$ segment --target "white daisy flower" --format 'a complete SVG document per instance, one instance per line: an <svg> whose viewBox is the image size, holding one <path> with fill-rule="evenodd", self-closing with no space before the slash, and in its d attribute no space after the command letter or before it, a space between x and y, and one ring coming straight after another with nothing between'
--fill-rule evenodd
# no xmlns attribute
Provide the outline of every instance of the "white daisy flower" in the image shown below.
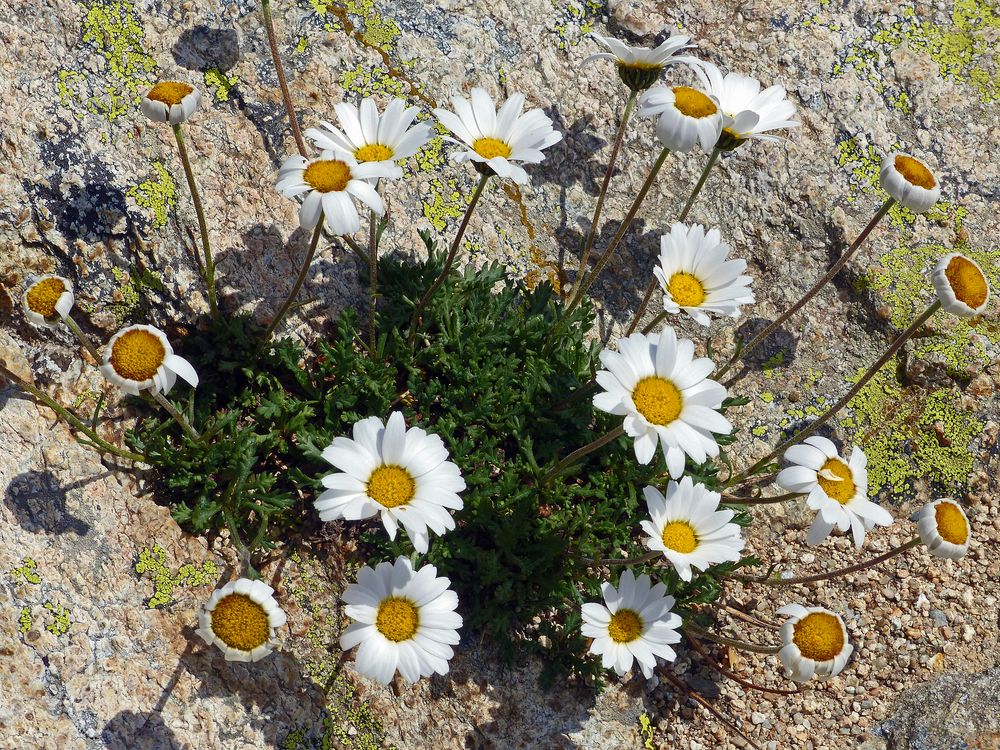
<svg viewBox="0 0 1000 750"><path fill-rule="evenodd" d="M888 511L867 499L868 480L866 456L860 447L854 446L849 463L841 458L834 443L828 439L820 436L811 436L802 443L789 448L784 455L785 459L795 465L780 471L775 482L789 492L808 493L808 507L818 512L809 531L807 541L808 545L817 545L824 541L835 526L844 532L851 529L856 547L861 548L867 531L875 525L888 526L894 522Z"/></svg>
<svg viewBox="0 0 1000 750"><path fill-rule="evenodd" d="M657 657L670 661L676 660L676 652L668 645L680 642L681 617L672 612L675 602L674 597L665 595L666 587L662 582L652 586L648 575L640 575L637 580L631 571L626 569L621 575L618 590L608 582L602 583L602 592L605 603L586 603L582 605L582 635L594 639L589 649L590 653L601 655L603 668L613 668L619 676L625 676L636 660L645 678L650 679L657 664Z"/></svg>
<svg viewBox="0 0 1000 750"><path fill-rule="evenodd" d="M708 490L703 484L693 484L691 477L685 475L680 482L670 481L665 496L653 486L644 487L644 494L652 521L643 520L640 525L649 536L645 541L650 549L662 552L676 570L681 579L688 582L692 580L692 569L707 570L711 565L727 561L738 562L745 544L739 526L730 522L736 513L732 509L718 510L722 495Z"/></svg>
<svg viewBox="0 0 1000 750"><path fill-rule="evenodd" d="M880 184L888 194L903 206L917 213L925 212L940 199L940 186L931 170L921 161L911 155L899 152L889 153L882 161L880 173Z"/></svg>
<svg viewBox="0 0 1000 750"><path fill-rule="evenodd" d="M689 43L690 37L678 35L669 37L655 48L632 47L612 37L607 37L592 32L590 36L610 51L589 55L583 62L583 66L599 59L615 60L621 80L631 89L637 91L646 89L654 84L665 67L676 64L684 64L694 67L700 65L701 61L691 56L676 54L681 51L696 46Z"/></svg>
<svg viewBox="0 0 1000 750"><path fill-rule="evenodd" d="M719 447L713 433L727 435L732 432L732 424L717 411L726 397L726 388L707 377L716 367L709 358L694 358L694 343L686 338L678 341L674 329L668 326L659 334L634 334L618 341L618 352L605 348L599 358L606 369L597 373L596 380L606 391L593 397L594 406L603 411L625 417L623 425L626 435L635 438L634 449L637 460L644 465L650 463L656 451L657 443L661 444L671 477L679 478L684 470L686 455L699 464L719 455Z"/></svg>
<svg viewBox="0 0 1000 750"><path fill-rule="evenodd" d="M217 645L227 661L256 662L272 652L276 635L275 630L286 623L287 618L272 595L274 590L262 581L241 578L215 591L199 612L199 626L195 631L209 645Z"/></svg>
<svg viewBox="0 0 1000 750"><path fill-rule="evenodd" d="M841 617L835 613L820 607L806 608L798 604L789 604L777 610L779 614L788 615L790 619L786 620L781 627L782 648L779 652L779 656L791 679L797 682L807 682L815 675L822 681L841 673L855 649L849 642L847 630Z"/></svg>
<svg viewBox="0 0 1000 750"><path fill-rule="evenodd" d="M932 555L943 558L959 559L967 553L971 536L971 528L967 516L959 503L950 498L941 498L925 505L911 517L916 522L920 539Z"/></svg>
<svg viewBox="0 0 1000 750"><path fill-rule="evenodd" d="M432 110L439 121L460 139L445 138L468 149L452 154L452 159L458 162L471 161L488 167L501 178L509 178L521 185L528 183L527 171L513 162L540 163L544 157L542 150L562 140L562 134L553 129L552 120L539 108L521 115L526 100L522 93L514 93L502 106L498 112L490 95L484 89L476 87L471 90L471 101L459 96L452 97L453 112L441 108Z"/></svg>
<svg viewBox="0 0 1000 750"><path fill-rule="evenodd" d="M186 83L174 81L163 81L156 84L142 99L140 103L141 111L151 120L155 122L168 122L172 125L180 124L185 121L198 109L201 99L200 91Z"/></svg>
<svg viewBox="0 0 1000 750"><path fill-rule="evenodd" d="M984 313L990 298L990 289L986 278L980 266L973 260L959 253L950 253L940 260L932 273L932 281L943 310L959 317L970 317Z"/></svg>
<svg viewBox="0 0 1000 750"><path fill-rule="evenodd" d="M639 100L639 116L657 117L656 134L664 147L675 152L688 152L698 143L706 153L713 151L725 121L717 102L702 92L686 86L656 86L643 93Z"/></svg>
<svg viewBox="0 0 1000 750"><path fill-rule="evenodd" d="M374 98L362 99L359 107L345 101L334 106L343 130L327 122L321 122L322 128L310 128L305 131L305 136L313 141L318 148L331 151L338 150L352 154L357 163L389 163L409 158L431 139L432 126L425 124L418 124L410 127L420 110L415 107L407 107L403 99L393 99L380 117Z"/></svg>
<svg viewBox="0 0 1000 750"><path fill-rule="evenodd" d="M402 169L390 162L372 162L360 164L351 153L337 149L323 151L320 157L308 160L300 155L290 156L281 166L276 187L285 197L292 198L305 195L299 211L300 225L305 229L314 229L323 216L330 232L336 235L347 235L358 231L361 225L358 210L352 198L358 198L380 217L385 211L384 203L371 182L381 178L399 178Z"/></svg>
<svg viewBox="0 0 1000 750"><path fill-rule="evenodd" d="M416 551L423 554L428 550L429 530L441 536L456 525L448 509L461 510L464 504L458 494L467 487L457 465L447 460L448 453L441 438L415 426L407 430L402 412L393 412L385 424L377 417L364 418L353 426L353 439L338 436L323 452L323 458L342 471L323 477L322 482L327 489L314 503L323 521L340 519L357 520L369 518L379 513L390 539L395 539L399 523L403 526Z"/></svg>
<svg viewBox="0 0 1000 750"><path fill-rule="evenodd" d="M778 136L766 134L773 130L799 126L799 122L793 119L796 107L786 98L786 91L782 85L774 85L762 91L760 82L752 77L732 72L723 76L718 67L708 62L702 62L695 70L709 94L718 102L721 110L731 120L725 124L719 143L720 148L731 150L751 138L772 141L783 140Z"/></svg>
<svg viewBox="0 0 1000 750"><path fill-rule="evenodd" d="M683 310L698 323L707 327L711 321L709 313L738 319L741 305L753 303L755 298L749 287L753 279L743 274L748 264L742 259L727 260L732 247L722 241L719 229L711 229L706 233L701 225L686 226L675 222L670 233L661 237L660 263L653 271L664 293L663 306L668 313L676 314Z"/></svg>
<svg viewBox="0 0 1000 750"><path fill-rule="evenodd" d="M343 596L346 615L355 620L342 634L339 645L346 651L358 645L355 667L358 672L383 684L388 684L397 670L407 682L412 683L425 676L447 674L454 647L460 640L457 630L463 625L462 617L456 612L458 597L450 588L450 579L438 576L434 565L426 565L415 571L407 557L398 557L395 564L384 562L374 568L366 566L359 571L357 584L349 585Z"/></svg>
<svg viewBox="0 0 1000 750"><path fill-rule="evenodd" d="M22 296L22 307L27 318L32 323L50 328L56 328L60 321L64 321L70 313L75 301L72 284L67 278L54 275L45 275L36 279L29 284Z"/></svg>
<svg viewBox="0 0 1000 750"><path fill-rule="evenodd" d="M101 371L109 381L130 395L138 395L145 389L169 394L179 376L193 387L197 387L199 380L198 375L187 360L175 354L165 334L157 328L147 325L134 325L118 331L105 346Z"/></svg>

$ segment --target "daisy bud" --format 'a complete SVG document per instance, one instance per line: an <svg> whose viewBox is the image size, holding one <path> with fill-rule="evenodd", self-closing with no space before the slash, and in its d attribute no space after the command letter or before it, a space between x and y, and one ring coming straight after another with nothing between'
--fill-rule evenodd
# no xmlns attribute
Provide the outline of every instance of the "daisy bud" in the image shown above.
<svg viewBox="0 0 1000 750"><path fill-rule="evenodd" d="M156 84L142 99L140 105L142 112L151 120L155 122L168 122L172 125L177 125L185 121L198 109L201 98L200 91L186 83L174 81L163 81Z"/></svg>
<svg viewBox="0 0 1000 750"><path fill-rule="evenodd" d="M976 262L959 253L952 253L943 257L938 263L932 273L932 281L943 310L959 317L970 317L981 314L985 309L990 297L990 289L983 271Z"/></svg>
<svg viewBox="0 0 1000 750"><path fill-rule="evenodd" d="M273 589L261 581L242 578L217 589L199 612L199 626L195 631L209 645L216 645L223 653L226 661L255 662L271 653L276 635L275 630L287 622L286 616L272 595Z"/></svg>
<svg viewBox="0 0 1000 750"><path fill-rule="evenodd" d="M789 604L777 610L779 614L789 615L790 619L786 620L781 629L782 648L778 655L793 681L806 683L815 675L821 680L829 679L842 671L854 650L848 639L846 627L840 615L820 607L806 608L797 604Z"/></svg>
<svg viewBox="0 0 1000 750"><path fill-rule="evenodd" d="M970 524L962 507L951 498L942 498L925 505L911 517L917 523L918 531L921 540L931 554L937 557L952 559L959 559L967 553L971 536Z"/></svg>
<svg viewBox="0 0 1000 750"><path fill-rule="evenodd" d="M895 152L886 156L882 161L880 175L880 184L888 194L903 206L917 213L925 212L935 204L940 197L940 186L930 169L923 162L908 154Z"/></svg>
<svg viewBox="0 0 1000 750"><path fill-rule="evenodd" d="M131 395L139 395L144 389L168 394L179 376L195 388L198 383L197 373L187 360L175 354L165 334L157 328L146 325L133 325L116 333L105 348L101 371L109 381Z"/></svg>
<svg viewBox="0 0 1000 750"><path fill-rule="evenodd" d="M22 306L25 314L29 321L37 325L54 328L69 315L74 303L74 296L71 282L65 278L54 275L45 275L30 283L22 296Z"/></svg>

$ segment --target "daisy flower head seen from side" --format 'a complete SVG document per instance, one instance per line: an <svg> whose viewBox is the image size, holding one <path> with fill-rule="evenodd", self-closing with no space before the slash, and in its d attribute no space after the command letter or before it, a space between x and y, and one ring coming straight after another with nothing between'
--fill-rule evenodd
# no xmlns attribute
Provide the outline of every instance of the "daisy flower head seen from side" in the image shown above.
<svg viewBox="0 0 1000 750"><path fill-rule="evenodd" d="M187 360L175 354L166 336L161 330L149 325L133 325L119 331L110 339L103 353L103 362L100 368L106 379L130 395L139 395L142 390L150 390L166 394L172 389L178 376L195 388L200 380L195 370Z"/></svg>
<svg viewBox="0 0 1000 750"><path fill-rule="evenodd" d="M70 313L75 300L72 284L68 279L55 275L44 275L32 281L27 287L22 296L22 308L27 318L31 323L49 328L56 328Z"/></svg>
<svg viewBox="0 0 1000 750"><path fill-rule="evenodd" d="M609 581L602 584L603 603L586 603L582 605L582 635L593 639L589 652L601 656L604 669L612 668L620 676L624 676L632 667L634 661L638 663L644 677L650 678L657 664L657 657L671 662L676 659L676 653L670 644L679 643L682 618L672 611L676 600L665 594L667 588L662 582L652 586L649 576L643 574L636 578L627 568L621 575L617 590Z"/></svg>
<svg viewBox="0 0 1000 750"><path fill-rule="evenodd" d="M395 539L399 524L403 526L416 551L422 553L428 552L429 531L442 535L456 526L450 510L461 510L464 504L458 494L467 487L457 465L448 460L449 456L441 438L415 426L407 430L402 412L393 412L385 424L377 416L364 419L353 425L353 438L338 437L323 451L323 457L341 471L322 478L325 490L313 504L323 520L361 520L379 514L390 539Z"/></svg>
<svg viewBox="0 0 1000 750"><path fill-rule="evenodd" d="M717 101L697 89L685 86L656 86L644 92L639 100L639 116L657 117L656 134L664 147L675 152L688 152L698 144L707 153L712 151L719 138L725 120Z"/></svg>
<svg viewBox="0 0 1000 750"><path fill-rule="evenodd" d="M695 70L709 95L717 101L722 112L728 119L724 126L717 145L721 150L733 150L749 139L780 141L781 137L771 134L770 131L795 127L801 123L791 118L795 117L795 107L786 97L786 89L778 84L762 90L759 80L733 71L724 76L717 66L709 62L703 62Z"/></svg>
<svg viewBox="0 0 1000 750"><path fill-rule="evenodd" d="M592 32L590 36L609 51L589 55L582 63L586 65L596 60L607 59L615 61L619 76L628 88L634 91L641 91L649 88L657 81L661 72L669 65L683 64L695 67L701 63L696 57L677 54L696 45L690 44L690 37L679 35L671 36L655 48L632 47L612 37L608 37Z"/></svg>
<svg viewBox="0 0 1000 750"><path fill-rule="evenodd" d="M940 198L940 185L931 170L920 160L906 153L894 152L889 154L882 160L880 174L880 184L888 194L903 206L917 213L923 213L933 206Z"/></svg>
<svg viewBox="0 0 1000 750"><path fill-rule="evenodd" d="M149 119L155 122L166 122L172 125L176 125L184 122L198 109L201 99L201 94L199 90L186 83L175 81L161 81L153 86L140 101L140 109Z"/></svg>
<svg viewBox="0 0 1000 750"><path fill-rule="evenodd" d="M199 626L195 632L209 645L216 645L223 653L226 660L247 662L259 660L272 652L277 629L286 623L286 616L273 596L273 589L261 581L242 578L215 591L199 612Z"/></svg>
<svg viewBox="0 0 1000 750"><path fill-rule="evenodd" d="M985 311L990 298L989 284L980 266L973 260L959 253L950 253L939 260L932 273L932 282L943 310L959 317L971 317L981 314Z"/></svg>
<svg viewBox="0 0 1000 750"><path fill-rule="evenodd" d="M807 608L797 604L791 604L778 609L777 613L789 616L780 629L782 646L779 656L791 679L797 682L807 682L815 675L821 680L832 678L841 672L855 650L849 641L846 627L840 615L820 607Z"/></svg>
<svg viewBox="0 0 1000 750"><path fill-rule="evenodd" d="M543 150L560 141L563 135L554 129L551 119L540 109L533 109L522 115L525 99L522 93L514 93L497 111L490 95L483 88L472 88L470 100L457 95L452 98L453 111L437 108L433 112L440 122L459 139L445 138L467 148L452 154L452 159L458 162L473 161L479 169L488 168L500 178L508 178L520 185L528 184L527 172L517 163L539 164L544 158Z"/></svg>
<svg viewBox="0 0 1000 750"><path fill-rule="evenodd" d="M912 520L916 522L921 541L933 556L949 559L960 559L967 553L971 536L971 528L967 516L959 503L950 498L941 498L925 505L912 516Z"/></svg>
<svg viewBox="0 0 1000 750"><path fill-rule="evenodd" d="M416 682L419 678L448 672L450 660L454 654L452 646L459 644L458 629L462 627L462 617L456 612L458 597L450 588L450 579L438 576L436 567L428 564L415 571L408 558L400 557L394 563L384 562L373 568L366 566L360 569L357 583L348 586L342 598L346 604L345 613L355 621L345 630L340 639L341 648L346 651L358 646L354 667L359 673L387 685L397 670L408 683Z"/></svg>
<svg viewBox="0 0 1000 750"><path fill-rule="evenodd" d="M753 303L756 299L750 289L752 278L743 274L748 264L742 259L728 259L731 249L729 245L721 240L719 229L706 230L700 225L687 226L676 222L668 234L662 236L659 265L653 269L664 295L663 304L665 312L676 314L682 310L701 325L708 326L711 321L710 314L739 318L741 305Z"/></svg>
<svg viewBox="0 0 1000 750"><path fill-rule="evenodd" d="M642 520L641 527L650 536L644 541L649 549L662 552L676 570L682 581L691 582L693 569L706 570L712 565L723 562L739 562L745 544L739 526L731 522L736 512L728 509L718 510L722 495L711 491L701 484L694 484L690 476L684 476L680 482L670 481L665 495L652 486L644 487L644 493L651 520Z"/></svg>
<svg viewBox="0 0 1000 750"><path fill-rule="evenodd" d="M341 151L351 154L358 164L383 163L393 166L395 161L406 159L412 156L431 139L432 126L425 124L416 124L411 127L419 112L417 107L407 107L403 99L393 99L380 116L374 99L366 97L361 102L359 107L344 101L334 106L341 128L326 122L321 122L321 128L308 128L304 134L320 149L328 151ZM394 177L402 176L400 170Z"/></svg>
<svg viewBox="0 0 1000 750"><path fill-rule="evenodd" d="M321 157L310 159L297 155L289 157L280 168L276 188L284 197L293 198L304 196L299 212L300 225L305 229L314 229L322 218L330 232L338 236L351 234L361 229L360 217L353 199L357 198L380 217L385 211L384 203L372 183L381 178L398 178L401 174L400 168L391 162L371 162L359 164L353 154L338 149L322 151Z"/></svg>
<svg viewBox="0 0 1000 750"><path fill-rule="evenodd" d="M833 442L821 436L813 436L787 450L784 458L793 465L781 471L774 482L789 492L808 494L807 505L817 513L806 540L809 545L819 545L836 526L843 532L852 531L855 546L860 549L864 541L866 532L876 525L889 526L894 522L890 512L867 499L868 482L867 459L860 447L854 446L849 462L842 458Z"/></svg>
<svg viewBox="0 0 1000 750"><path fill-rule="evenodd" d="M713 434L729 435L733 425L718 411L726 397L726 388L707 377L716 367L709 358L694 358L694 342L687 339L678 340L674 329L668 326L658 334L634 334L618 341L618 352L607 348L600 353L600 360L605 369L597 372L596 381L605 391L594 396L594 407L611 414L624 416L623 426L626 435L635 439L634 452L640 464L650 464L659 443L662 448L671 477L678 479L684 471L686 455L699 464L719 455L719 446Z"/></svg>

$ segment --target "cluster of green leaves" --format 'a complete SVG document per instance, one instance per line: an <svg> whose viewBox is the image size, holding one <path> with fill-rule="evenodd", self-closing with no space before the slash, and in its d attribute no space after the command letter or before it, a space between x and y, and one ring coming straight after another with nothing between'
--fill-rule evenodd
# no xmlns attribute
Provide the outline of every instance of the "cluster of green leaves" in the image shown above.
<svg viewBox="0 0 1000 750"><path fill-rule="evenodd" d="M588 657L580 629L579 604L600 598L600 578L588 561L641 554L639 521L646 513L641 491L646 484L666 484L663 462L642 466L635 461L629 439L622 437L543 485L544 474L564 456L616 426L616 419L594 410L589 397L571 396L598 368L599 345L586 339L593 319L588 305L580 306L556 326L565 306L547 283L530 290L495 266L454 272L426 307L413 342L407 332L414 305L440 271L441 261L429 242L430 260L416 265L390 257L380 261L379 343L372 358L355 315L345 310L327 337L308 350L290 337L264 347L258 330L245 318L234 318L187 338L184 352L203 378L186 409L204 439L191 442L171 423L150 416L131 437L131 445L159 466L160 492L179 523L194 533L216 532L226 526L254 551L296 538L306 541L319 523L312 506L323 475L335 470L321 459L322 449L361 418L402 410L407 422L442 436L467 485L455 531L432 540L426 559L451 579L461 601L467 629L486 637L509 657L520 643L545 655L547 680L567 674L592 677L600 671L599 661ZM377 518L362 524L361 549L365 562L373 563L414 552L403 532L391 543ZM714 599L719 591L718 570L685 584L661 566L654 572L685 607ZM697 480L717 484L714 464L688 468Z"/></svg>

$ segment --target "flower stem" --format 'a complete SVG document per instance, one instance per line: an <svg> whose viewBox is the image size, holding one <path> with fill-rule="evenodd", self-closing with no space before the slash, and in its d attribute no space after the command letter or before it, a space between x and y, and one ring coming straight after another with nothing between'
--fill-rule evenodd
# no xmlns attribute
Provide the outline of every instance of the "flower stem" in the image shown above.
<svg viewBox="0 0 1000 750"><path fill-rule="evenodd" d="M211 315L215 318L219 318L215 284L215 267L211 251L207 223L191 165L182 134L180 124L174 124L172 128L198 220L199 228L204 256L204 276L208 290L208 298Z"/></svg>
<svg viewBox="0 0 1000 750"><path fill-rule="evenodd" d="M770 497L765 497L751 498L734 496L724 492L722 495L722 503L728 505L752 505L775 504L783 503L796 498L804 496L807 493L788 493Z"/></svg>
<svg viewBox="0 0 1000 750"><path fill-rule="evenodd" d="M701 174L684 208L679 216L678 221L683 223L687 218L689 213L707 180L712 169L718 161L722 153L719 148L715 148L712 153Z"/></svg>
<svg viewBox="0 0 1000 750"><path fill-rule="evenodd" d="M151 393L153 397L171 416L183 429L188 436L193 440L199 440L201 436L191 425L187 420L160 391L151 388Z"/></svg>
<svg viewBox="0 0 1000 750"><path fill-rule="evenodd" d="M409 342L412 346L415 339L420 318L426 306L449 275L472 215L488 180L493 174L484 172L480 177L464 216L453 241L441 272L419 301L414 310L410 323L410 333Z"/></svg>
<svg viewBox="0 0 1000 750"><path fill-rule="evenodd" d="M94 359L98 366L101 364L102 358L95 346L71 316L68 314L64 320L67 326Z"/></svg>
<svg viewBox="0 0 1000 750"><path fill-rule="evenodd" d="M574 298L585 275L589 258L592 250L598 227L601 214L627 125L637 100L638 92L634 90L629 94L621 120L613 142L605 175L600 190L594 212L585 242L578 270L576 286L570 295L570 299Z"/></svg>
<svg viewBox="0 0 1000 750"><path fill-rule="evenodd" d="M292 102L283 66L281 62L270 10L270 0L262 0L262 12L271 55L274 63L278 80L293 136L299 152L303 157L307 157L307 149L300 129Z"/></svg>
<svg viewBox="0 0 1000 750"><path fill-rule="evenodd" d="M685 631L689 631L702 638L710 640L720 644L751 652L763 654L777 654L781 649L782 645L770 646L763 646L731 638L714 633L697 625L692 620L687 620L684 624Z"/></svg>
<svg viewBox="0 0 1000 750"><path fill-rule="evenodd" d="M757 334L737 352L718 374L720 380L740 359L744 358L764 341L793 315L806 304L828 283L832 280L858 250L881 219L885 216L895 203L895 199L889 198L880 208L868 224L838 261L833 264L826 274L822 277L795 303L774 321Z"/></svg>
<svg viewBox="0 0 1000 750"><path fill-rule="evenodd" d="M869 368L846 394L817 419L780 444L751 467L730 480L729 485L735 484L754 474L776 456L810 436L852 400L874 376L895 354L912 335L918 331L941 306L940 300L935 300L906 330L897 337L882 356Z"/></svg>
<svg viewBox="0 0 1000 750"><path fill-rule="evenodd" d="M624 432L624 426L620 425L607 433L584 446L572 452L563 459L545 475L540 483L542 487L547 486L550 481L565 469L573 464L583 457L620 437Z"/></svg>
<svg viewBox="0 0 1000 750"><path fill-rule="evenodd" d="M377 243L377 221L375 212L371 210L370 215L369 240L369 262L371 307L370 332L370 355L372 360L376 360L377 334L377 278L378 266Z"/></svg>
<svg viewBox="0 0 1000 750"><path fill-rule="evenodd" d="M580 559L584 564L593 566L612 565L622 565L627 566L643 564L663 557L663 553L659 551L651 551L635 557L623 559L607 559L597 558L593 559L582 557Z"/></svg>
<svg viewBox="0 0 1000 750"><path fill-rule="evenodd" d="M314 230L313 236L301 269L291 291L263 335L263 341L267 341L286 314L304 283L307 273L313 259L323 228L323 221L321 217Z"/></svg>

